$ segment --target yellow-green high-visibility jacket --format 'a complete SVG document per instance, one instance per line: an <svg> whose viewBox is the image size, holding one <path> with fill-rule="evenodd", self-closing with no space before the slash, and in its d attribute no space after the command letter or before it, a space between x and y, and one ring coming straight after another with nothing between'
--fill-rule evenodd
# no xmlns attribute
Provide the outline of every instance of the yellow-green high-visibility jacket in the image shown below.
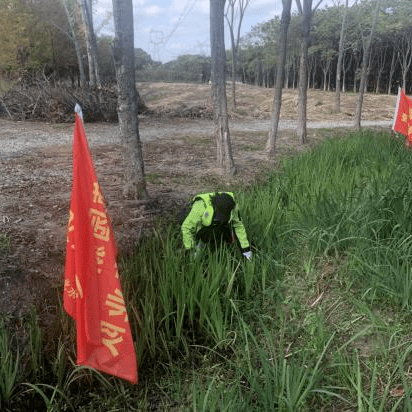
<svg viewBox="0 0 412 412"><path fill-rule="evenodd" d="M186 249L190 249L196 246L196 234L204 227L210 226L213 221L214 209L212 203L212 197L217 193L213 192L209 193L200 194L194 197L190 213L188 215L182 224L181 231L182 229L183 242ZM245 228L241 220L238 207L235 203L235 206L231 213L229 224L233 229L242 249L248 249L250 247ZM229 192L223 192L229 195L234 199L233 193Z"/></svg>

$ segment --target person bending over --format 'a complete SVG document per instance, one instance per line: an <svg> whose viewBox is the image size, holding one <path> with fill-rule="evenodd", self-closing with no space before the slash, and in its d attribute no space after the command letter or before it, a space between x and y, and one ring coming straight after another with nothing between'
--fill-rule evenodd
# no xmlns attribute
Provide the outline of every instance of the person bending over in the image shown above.
<svg viewBox="0 0 412 412"><path fill-rule="evenodd" d="M190 211L182 223L181 230L185 249L192 252L196 255L207 244L214 248L223 242L231 244L237 241L243 256L249 260L251 259L251 250L244 225L241 220L239 210L237 206L232 192L213 192L199 194L194 197L191 204Z"/></svg>

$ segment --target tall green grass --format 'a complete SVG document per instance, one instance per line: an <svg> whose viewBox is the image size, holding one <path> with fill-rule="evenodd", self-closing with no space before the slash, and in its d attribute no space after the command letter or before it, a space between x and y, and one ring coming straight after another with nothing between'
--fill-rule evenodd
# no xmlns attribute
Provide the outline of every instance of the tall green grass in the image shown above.
<svg viewBox="0 0 412 412"><path fill-rule="evenodd" d="M359 135L355 134L342 140L329 140L309 153L302 154L284 163L282 173L272 176L265 191L258 187L245 202L245 207L248 211L247 224L260 247L274 251L280 250L284 253L298 248L312 259L316 256L338 256L343 254L350 257L350 267L355 279L377 288L380 292L401 300L404 305L410 305L410 246L412 230L412 203L411 154L400 142L385 134L366 132Z"/></svg>
<svg viewBox="0 0 412 412"><path fill-rule="evenodd" d="M33 311L25 322L27 334L23 350L13 347L18 335L3 324L0 330L2 362L0 380L1 407L6 410L31 405L48 410L82 410L260 411L411 411L412 382L411 283L412 186L410 176L412 153L389 134L366 131L328 140L315 148L283 162L281 170L273 172L264 184L258 183L236 195L252 246L252 261L244 260L237 249L226 245L214 252L208 250L196 259L184 253L176 221L159 221L154 230L137 245L136 255L120 263L123 290L129 312L139 363L139 384L137 388L117 379L74 366L73 324L63 320L60 331L56 331L55 356L46 357L38 315ZM20 361L23 353L25 358L24 367Z"/></svg>
<svg viewBox="0 0 412 412"><path fill-rule="evenodd" d="M3 407L9 403L17 392L17 388L19 376L19 372L20 356L19 351L15 349L15 342L8 332L8 330L3 320L1 320L0 323L0 407Z"/></svg>
<svg viewBox="0 0 412 412"><path fill-rule="evenodd" d="M126 274L125 291L136 319L136 334L139 338L138 353L143 361L146 355L151 357L166 356L170 361L177 350L189 357L189 345L201 343L224 349L231 341L231 336L236 324L237 301L248 299L253 291L256 271L256 261L246 262L241 260L243 256L224 246L215 252L196 258L185 255L174 227L169 227L163 232L156 232L154 237L145 240L140 246L140 252L123 265Z"/></svg>

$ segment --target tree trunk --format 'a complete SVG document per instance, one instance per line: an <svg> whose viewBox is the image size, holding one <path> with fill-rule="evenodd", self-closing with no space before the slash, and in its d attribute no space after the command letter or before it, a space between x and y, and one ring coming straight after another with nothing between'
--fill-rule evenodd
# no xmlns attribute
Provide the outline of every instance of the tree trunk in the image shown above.
<svg viewBox="0 0 412 412"><path fill-rule="evenodd" d="M232 94L232 110L235 111L236 109L236 61L235 52L233 48L232 57L232 80L231 82L232 86L231 90Z"/></svg>
<svg viewBox="0 0 412 412"><path fill-rule="evenodd" d="M377 53L377 62L378 62L377 66L378 66L377 70L378 74L377 73L375 92L377 95L380 91L380 86L382 74L385 67L387 51L387 46L385 46L382 51L382 48L379 49Z"/></svg>
<svg viewBox="0 0 412 412"><path fill-rule="evenodd" d="M328 73L328 91L332 90L331 89L331 73L330 66L329 64Z"/></svg>
<svg viewBox="0 0 412 412"><path fill-rule="evenodd" d="M287 37L288 29L291 18L291 8L292 0L282 0L283 8L281 20L280 37L280 43L278 55L278 61L277 72L274 95L273 108L271 118L270 129L266 146L266 150L269 156L274 156L276 152L276 141L281 108L282 90L285 79L285 68L287 49Z"/></svg>
<svg viewBox="0 0 412 412"><path fill-rule="evenodd" d="M236 94L235 90L236 85L237 57L238 48L240 40L240 32L243 19L245 11L250 1L251 0L228 0L228 7L225 16L229 26L231 43L232 49L232 110L234 111L236 108ZM234 31L235 17L237 13L235 10L237 4L238 6L238 14L239 18L237 30L237 36L235 40Z"/></svg>
<svg viewBox="0 0 412 412"><path fill-rule="evenodd" d="M361 62L360 53L356 53L354 58L353 59L353 69L354 73L353 78L353 93L356 93L357 91L357 84L359 75L359 71L361 66Z"/></svg>
<svg viewBox="0 0 412 412"><path fill-rule="evenodd" d="M357 103L355 112L354 127L357 131L361 129L361 119L363 100L367 78L368 67L371 48L372 41L376 25L378 20L379 12L380 0L376 0L376 4L370 34L367 40L366 47L364 48L364 52L362 66L362 72Z"/></svg>
<svg viewBox="0 0 412 412"><path fill-rule="evenodd" d="M346 31L347 19L348 4L348 0L346 2L344 12L342 19L341 31L340 35L339 46L338 59L336 73L336 80L335 103L335 112L340 114L340 103L341 85L342 63L344 51L344 44Z"/></svg>
<svg viewBox="0 0 412 412"><path fill-rule="evenodd" d="M317 66L316 57L314 61L314 66L312 76L312 88L315 89L315 84L316 68Z"/></svg>
<svg viewBox="0 0 412 412"><path fill-rule="evenodd" d="M402 86L405 91L407 90L407 77L411 63L412 59L412 34L409 30L403 33L400 37L398 45L398 56L401 68L402 78Z"/></svg>
<svg viewBox="0 0 412 412"><path fill-rule="evenodd" d="M393 53L391 63L389 77L388 88L387 93L388 95L391 94L393 77L394 72L395 68L396 56L396 51L397 50L393 49Z"/></svg>
<svg viewBox="0 0 412 412"><path fill-rule="evenodd" d="M214 110L215 132L217 147L217 163L218 167L233 175L236 173L236 169L233 158L230 138L227 108L226 85L226 56L224 40L224 10L225 0L210 0L210 24L212 83L212 90Z"/></svg>
<svg viewBox="0 0 412 412"><path fill-rule="evenodd" d="M68 20L71 33L71 37L73 41L78 65L80 80L80 87L84 87L86 84L86 77L83 62L80 44L78 40L76 27L74 13L75 12L74 7L75 5L73 1L69 2L68 0L62 0L62 1L66 14Z"/></svg>
<svg viewBox="0 0 412 412"><path fill-rule="evenodd" d="M134 199L147 198L148 196L144 174L144 166L141 142L139 132L138 109L138 95L135 80L134 28L133 23L133 7L132 0L112 0L113 6L113 13L115 32L113 51L118 89L118 114L121 138L123 147L124 173L123 192L123 196L128 199Z"/></svg>
<svg viewBox="0 0 412 412"><path fill-rule="evenodd" d="M307 88L308 84L307 71L308 51L310 38L310 32L312 13L312 0L303 0L303 4L301 28L301 44L300 55L299 78L299 107L298 109L299 113L297 131L297 136L298 134L300 144L304 144L307 136Z"/></svg>
<svg viewBox="0 0 412 412"><path fill-rule="evenodd" d="M82 5L83 13L86 29L85 37L86 37L87 50L89 66L89 83L91 87L97 86L101 86L99 70L98 62L97 57L97 43L93 25L92 4L92 0L82 0Z"/></svg>

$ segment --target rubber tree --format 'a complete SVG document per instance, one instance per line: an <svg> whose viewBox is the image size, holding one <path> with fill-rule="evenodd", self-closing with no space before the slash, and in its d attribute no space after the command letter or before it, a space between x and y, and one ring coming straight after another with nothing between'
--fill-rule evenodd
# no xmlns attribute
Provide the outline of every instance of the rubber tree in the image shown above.
<svg viewBox="0 0 412 412"><path fill-rule="evenodd" d="M240 32L243 19L245 12L250 0L228 0L225 16L229 29L231 42L232 52L231 60L232 66L232 110L234 111L236 108L236 93L235 89L236 85L237 59L237 54L239 46L240 38ZM236 38L235 35L235 28L236 30ZM237 22L237 28L235 26Z"/></svg>
<svg viewBox="0 0 412 412"><path fill-rule="evenodd" d="M380 0L376 0L373 15L372 25L371 25L369 34L366 39L363 39L363 57L362 62L361 77L354 119L354 127L357 131L361 129L361 117L362 111L363 101L367 79L368 70L369 62L371 51L371 46L379 16Z"/></svg>
<svg viewBox="0 0 412 412"><path fill-rule="evenodd" d="M75 17L75 7L76 5L74 0L61 0L67 17L70 29L70 38L73 42L75 50L78 65L80 80L80 87L84 87L86 84L86 76L83 63L81 47L78 37L78 30Z"/></svg>
<svg viewBox="0 0 412 412"><path fill-rule="evenodd" d="M127 199L144 199L148 197L144 172L144 165L141 142L139 132L138 105L140 98L137 91L135 79L134 29L133 20L133 7L132 0L112 0L115 35L113 47L113 54L115 65L118 90L118 115L121 139L123 148L124 176L123 181L123 196Z"/></svg>
<svg viewBox="0 0 412 412"><path fill-rule="evenodd" d="M280 117L282 93L284 84L287 49L287 35L291 17L291 8L292 0L282 0L283 7L281 20L280 33L280 40L279 42L277 71L274 94L273 106L271 118L270 128L266 145L266 150L269 157L274 156L276 152L276 145L278 126Z"/></svg>
<svg viewBox="0 0 412 412"><path fill-rule="evenodd" d="M344 46L347 27L348 2L350 0L345 0L345 5L343 9L340 35L338 55L338 58L336 70L336 78L335 101L335 112L340 114L341 80L342 70L344 50ZM335 0L335 6L339 6L337 5Z"/></svg>
<svg viewBox="0 0 412 412"><path fill-rule="evenodd" d="M398 60L401 68L402 78L402 87L406 92L407 88L407 75L410 69L412 61L412 28L403 29L399 37L397 44Z"/></svg>
<svg viewBox="0 0 412 412"><path fill-rule="evenodd" d="M299 69L299 80L298 117L297 133L300 144L304 144L307 136L307 99L308 77L308 50L310 42L310 33L312 16L323 0L319 0L315 8L312 11L312 0L301 0L295 0L299 11L299 13L302 17L301 24L301 43Z"/></svg>
<svg viewBox="0 0 412 412"><path fill-rule="evenodd" d="M89 85L93 87L101 85L99 69L98 61L97 56L97 43L95 34L94 30L92 8L92 0L81 0L84 21L86 26L85 35L87 47L87 51L89 67Z"/></svg>
<svg viewBox="0 0 412 412"><path fill-rule="evenodd" d="M226 55L224 37L224 20L225 0L210 0L210 32L211 54L211 74L212 92L214 112L215 132L217 147L217 166L226 172L234 175L237 171L234 163L230 138L227 107L226 84Z"/></svg>

